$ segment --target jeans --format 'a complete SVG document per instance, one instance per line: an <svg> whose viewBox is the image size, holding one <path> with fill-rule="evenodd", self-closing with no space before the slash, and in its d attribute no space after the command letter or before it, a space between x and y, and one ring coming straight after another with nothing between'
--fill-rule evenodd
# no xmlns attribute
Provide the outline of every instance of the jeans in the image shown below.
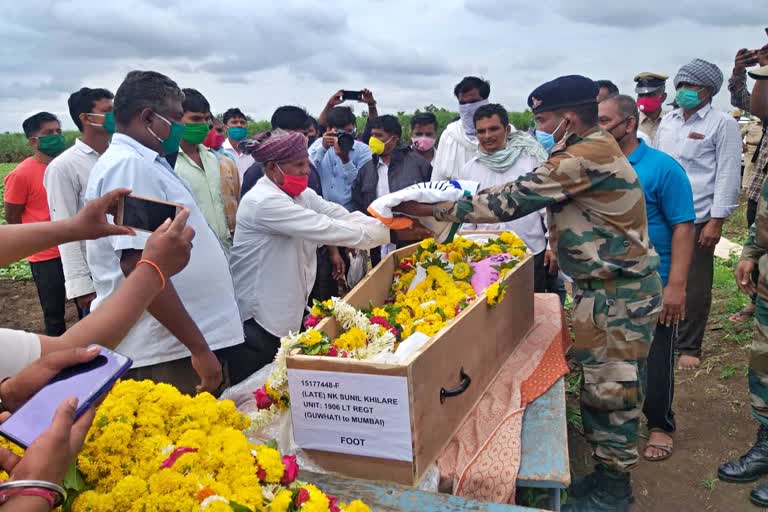
<svg viewBox="0 0 768 512"><path fill-rule="evenodd" d="M60 257L48 260L30 263L32 275L37 288L38 295L43 313L46 335L55 337L61 335L66 331L65 314L66 297L65 282L62 265Z"/></svg>

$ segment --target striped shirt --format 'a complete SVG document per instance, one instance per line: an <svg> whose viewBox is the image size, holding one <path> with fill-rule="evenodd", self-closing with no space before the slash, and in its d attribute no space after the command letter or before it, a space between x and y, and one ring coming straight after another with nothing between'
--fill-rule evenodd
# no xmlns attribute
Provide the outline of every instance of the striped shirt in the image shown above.
<svg viewBox="0 0 768 512"><path fill-rule="evenodd" d="M674 157L686 171L692 186L697 224L706 222L712 218L726 218L737 208L740 182L742 143L740 131L737 123L730 115L714 110L709 103L685 121L682 109L677 109L664 117L659 127L654 143L656 148Z"/></svg>

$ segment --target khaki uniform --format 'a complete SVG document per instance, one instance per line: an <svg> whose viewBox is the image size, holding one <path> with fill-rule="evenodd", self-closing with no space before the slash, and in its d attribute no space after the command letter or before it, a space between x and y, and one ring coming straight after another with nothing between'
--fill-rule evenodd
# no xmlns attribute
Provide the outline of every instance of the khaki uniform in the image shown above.
<svg viewBox="0 0 768 512"><path fill-rule="evenodd" d="M556 248L560 268L575 280L579 290L574 313L575 346L574 355L583 366L584 380L581 396L582 417L587 437L593 445L595 458L615 470L628 471L638 462L637 435L644 394L645 363L661 308L662 286L656 270L658 258L649 241L644 197L637 175L611 135L596 129L582 137L572 135L555 147L549 160L533 172L504 185L483 190L477 195L457 202L453 209L436 211L438 220L478 223L506 222L547 207L550 221L551 245Z"/></svg>
<svg viewBox="0 0 768 512"><path fill-rule="evenodd" d="M670 111L668 110L662 110L658 118L655 121L648 117L642 112L639 113L639 119L638 130L648 136L651 141L651 145L655 145L655 137L662 118Z"/></svg>

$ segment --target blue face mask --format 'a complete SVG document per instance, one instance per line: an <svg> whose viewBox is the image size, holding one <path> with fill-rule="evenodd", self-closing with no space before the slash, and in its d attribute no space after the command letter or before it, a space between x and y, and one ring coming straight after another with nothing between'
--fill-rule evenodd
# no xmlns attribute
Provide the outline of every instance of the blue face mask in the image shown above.
<svg viewBox="0 0 768 512"><path fill-rule="evenodd" d="M537 139L542 145L547 152L549 154L556 143L554 136L559 130L561 126L565 119L563 119L558 125L552 133L545 132L537 129L535 133Z"/></svg>
<svg viewBox="0 0 768 512"><path fill-rule="evenodd" d="M239 141L243 140L247 134L247 127L229 127L228 131L228 135L232 140Z"/></svg>

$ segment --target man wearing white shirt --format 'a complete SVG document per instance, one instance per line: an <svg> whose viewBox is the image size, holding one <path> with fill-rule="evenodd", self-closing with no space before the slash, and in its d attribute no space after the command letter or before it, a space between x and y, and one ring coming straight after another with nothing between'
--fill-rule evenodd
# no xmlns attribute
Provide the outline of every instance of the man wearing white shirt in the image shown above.
<svg viewBox="0 0 768 512"><path fill-rule="evenodd" d="M264 164L264 175L241 200L237 216L237 224L230 260L248 351L247 364L240 368L230 365L230 378L235 382L273 360L279 346L279 338L300 330L305 307L316 277L316 251L321 244L361 249L370 249L390 241L390 231L377 220L358 212L350 213L342 206L323 199L307 186L310 171L306 139L301 133L289 132L254 143L251 151L256 160Z"/></svg>
<svg viewBox="0 0 768 512"><path fill-rule="evenodd" d="M481 107L473 114L479 145L478 155L469 161L459 174L458 179L478 182L480 190L513 181L534 170L547 160L547 155L540 143L527 133L517 131L509 124L508 113L500 104L489 104ZM535 256L534 277L534 291L538 293L547 292L547 282L550 274L557 275L556 261L553 252L547 248L546 225L546 208L507 223L488 224L464 224L463 230L508 230L518 234Z"/></svg>
<svg viewBox="0 0 768 512"><path fill-rule="evenodd" d="M183 94L177 84L164 75L150 71L131 71L116 92L114 104L116 131L110 146L93 168L87 187L86 200L90 201L118 188L128 188L136 195L182 205L190 210L188 224L196 233L188 267L171 279L117 349L135 361L126 378L146 379L173 384L183 392L216 391L222 382L222 368L213 350L242 345L243 335L234 294L234 288L224 250L202 214L189 187L176 174L163 156L177 152L184 131L182 102ZM95 309L120 286L139 264L149 234L141 232L134 237L112 237L87 241L87 256L97 295L94 305Z"/></svg>
<svg viewBox="0 0 768 512"><path fill-rule="evenodd" d="M715 110L710 103L723 84L723 74L716 65L700 59L695 59L680 69L674 79L676 102L680 107L662 118L655 139L655 146L660 150L671 155L682 165L691 183L696 217L696 244L688 275L686 297L686 320L680 323L677 349L680 354L679 368L692 369L700 364L702 342L711 305L714 249L720 238L724 221L737 208L740 182L742 142L738 125L731 115Z"/></svg>
<svg viewBox="0 0 768 512"><path fill-rule="evenodd" d="M111 135L114 131L113 102L113 94L105 89L91 89L85 87L69 96L68 104L71 117L82 135L76 140L74 145L57 157L48 165L44 177L44 184L46 191L52 221L64 220L73 216L83 208L85 201L85 192L90 174L100 155L106 151ZM75 301L80 318L89 313L91 301L97 298L86 259L86 245L84 241L77 241L59 246L65 279L66 298Z"/></svg>
<svg viewBox="0 0 768 512"><path fill-rule="evenodd" d="M466 163L476 156L478 143L474 123L474 113L482 106L488 104L488 98L490 94L490 83L477 77L469 76L464 78L454 87L454 93L459 103L460 119L449 124L441 135L436 153L432 162L433 168L432 181L452 180L457 178Z"/></svg>
<svg viewBox="0 0 768 512"><path fill-rule="evenodd" d="M223 114L223 121L227 129L227 137L222 146L224 150L231 154L235 161L238 171L240 179L240 183L243 183L244 175L246 171L254 162L253 157L247 153L240 150L239 145L247 136L248 121L244 113L238 108L230 108Z"/></svg>

